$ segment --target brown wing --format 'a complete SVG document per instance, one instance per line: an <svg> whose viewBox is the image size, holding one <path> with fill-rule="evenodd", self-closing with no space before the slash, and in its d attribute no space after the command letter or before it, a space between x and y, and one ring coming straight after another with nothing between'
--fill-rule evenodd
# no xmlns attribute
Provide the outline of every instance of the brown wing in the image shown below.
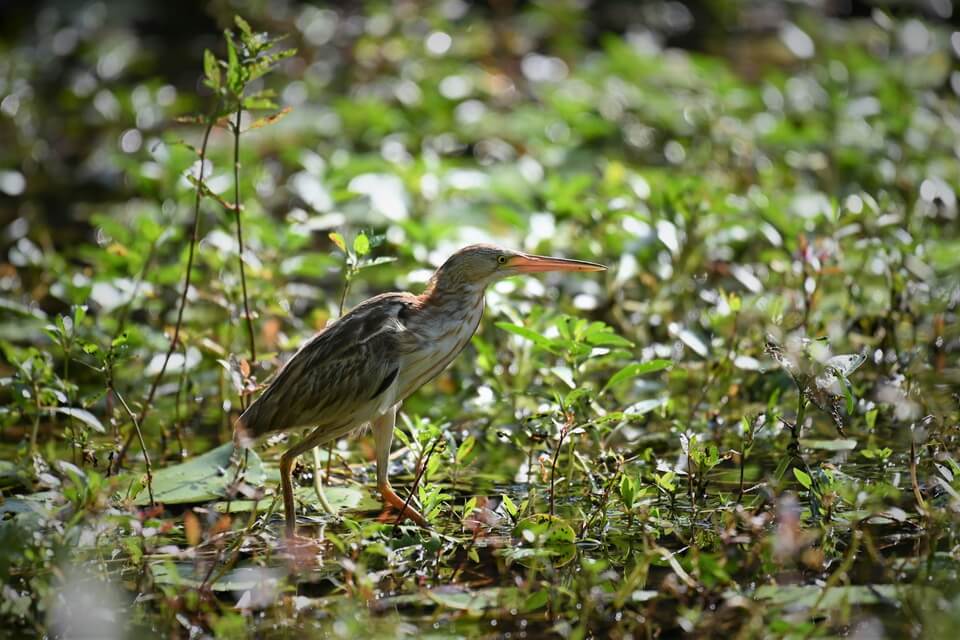
<svg viewBox="0 0 960 640"><path fill-rule="evenodd" d="M255 437L271 431L313 426L342 426L359 417L364 421L373 416L366 416L397 377L401 357L417 348L417 338L403 326L401 319L418 301L413 295L393 293L377 296L362 303L306 342L277 374L268 387L242 415L240 421L249 435Z"/></svg>

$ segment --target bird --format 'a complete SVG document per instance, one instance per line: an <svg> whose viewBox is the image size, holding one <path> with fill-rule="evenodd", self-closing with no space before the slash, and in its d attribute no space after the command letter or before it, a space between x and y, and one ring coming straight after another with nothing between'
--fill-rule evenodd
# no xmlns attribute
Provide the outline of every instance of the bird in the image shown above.
<svg viewBox="0 0 960 640"><path fill-rule="evenodd" d="M344 437L369 425L375 441L377 485L384 502L421 527L429 527L424 517L393 490L388 475L388 460L398 410L405 399L444 370L466 346L477 329L484 310L485 289L493 282L515 275L555 271L578 272L604 271L607 267L593 262L530 254L487 244L473 244L454 252L435 272L420 295L404 292L385 293L368 298L309 338L279 370L264 390L235 421L234 441L247 449L256 438L277 432L310 431L280 457L280 475L287 537L296 537L296 511L291 473L296 458L307 451ZM322 490L318 477L314 480L323 510L335 515Z"/></svg>

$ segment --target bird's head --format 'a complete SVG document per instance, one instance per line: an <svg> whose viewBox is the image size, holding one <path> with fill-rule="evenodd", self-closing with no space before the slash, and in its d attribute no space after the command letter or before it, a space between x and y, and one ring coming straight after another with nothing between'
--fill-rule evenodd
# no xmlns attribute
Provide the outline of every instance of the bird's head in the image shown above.
<svg viewBox="0 0 960 640"><path fill-rule="evenodd" d="M511 276L532 273L559 271L604 271L606 266L590 262L529 254L486 244L478 244L464 247L449 257L434 276L434 286L446 287L446 285L484 287L497 280Z"/></svg>

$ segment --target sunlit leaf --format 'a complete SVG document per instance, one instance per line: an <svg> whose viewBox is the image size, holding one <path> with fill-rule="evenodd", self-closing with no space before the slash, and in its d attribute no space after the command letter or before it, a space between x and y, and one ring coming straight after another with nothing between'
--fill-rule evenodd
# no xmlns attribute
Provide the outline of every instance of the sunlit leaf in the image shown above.
<svg viewBox="0 0 960 640"><path fill-rule="evenodd" d="M612 376L602 388L601 393L614 386L628 380L647 374L670 368L673 364L672 360L662 359L658 359L643 363L633 363L624 367Z"/></svg>

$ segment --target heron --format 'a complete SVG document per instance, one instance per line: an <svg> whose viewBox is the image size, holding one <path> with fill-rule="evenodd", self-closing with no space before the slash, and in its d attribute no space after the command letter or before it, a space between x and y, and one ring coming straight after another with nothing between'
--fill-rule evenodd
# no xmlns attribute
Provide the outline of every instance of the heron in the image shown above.
<svg viewBox="0 0 960 640"><path fill-rule="evenodd" d="M531 254L481 243L462 248L450 256L433 274L421 295L393 291L367 299L308 339L275 375L267 387L236 421L235 442L245 448L255 439L270 433L311 430L283 454L279 462L287 537L296 536L296 511L292 479L293 462L303 453L369 426L375 441L377 485L383 501L420 526L429 526L423 516L392 489L388 474L388 461L398 409L406 398L443 371L465 347L477 329L483 313L486 287L495 281L515 275L555 271L576 272L604 271L606 267L592 262ZM323 492L318 470L315 485L323 510L336 515Z"/></svg>

